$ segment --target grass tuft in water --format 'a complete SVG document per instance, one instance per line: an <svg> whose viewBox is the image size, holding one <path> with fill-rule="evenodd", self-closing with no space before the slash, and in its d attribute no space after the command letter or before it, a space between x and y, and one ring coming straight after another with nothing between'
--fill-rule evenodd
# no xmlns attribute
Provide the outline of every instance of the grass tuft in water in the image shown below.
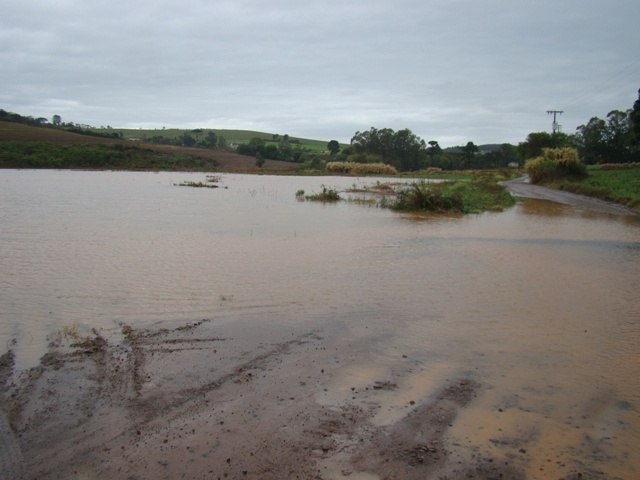
<svg viewBox="0 0 640 480"><path fill-rule="evenodd" d="M341 197L336 189L328 188L322 184L322 191L318 193L311 194L304 197L305 199L310 201L331 202L336 202L341 200ZM299 190L296 194L297 198L301 191L304 196L304 191Z"/></svg>

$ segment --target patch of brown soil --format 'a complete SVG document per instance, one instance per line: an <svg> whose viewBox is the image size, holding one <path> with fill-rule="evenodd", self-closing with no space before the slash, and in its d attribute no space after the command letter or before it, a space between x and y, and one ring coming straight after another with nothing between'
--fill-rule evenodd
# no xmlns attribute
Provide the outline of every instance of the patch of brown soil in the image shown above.
<svg viewBox="0 0 640 480"><path fill-rule="evenodd" d="M392 394L399 388L396 379L379 381L338 404L320 404L317 399L331 387L333 376L358 350L351 342L351 350L312 331L269 343L258 335L249 341L238 328L215 326L205 320L170 329L138 329L123 327L123 339L111 344L99 335L65 344L54 344L38 366L4 383L0 405L6 413L24 458L24 479L92 478L169 479L179 478L328 479L364 473L379 479L423 479L446 472L446 478L522 478L515 469L479 458L458 465L451 456L447 431L460 409L472 401L481 386L467 378L450 382L426 398L413 400L408 414L392 425L377 426L371 421L379 408L378 395ZM3 356L4 378L10 378L10 355Z"/></svg>

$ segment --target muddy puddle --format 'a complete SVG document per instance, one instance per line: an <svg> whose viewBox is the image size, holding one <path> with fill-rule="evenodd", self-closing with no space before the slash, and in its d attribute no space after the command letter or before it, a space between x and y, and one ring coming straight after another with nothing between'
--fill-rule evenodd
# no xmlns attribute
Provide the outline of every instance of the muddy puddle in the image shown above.
<svg viewBox="0 0 640 480"><path fill-rule="evenodd" d="M640 476L640 394L640 303L637 299L640 265L640 224L636 217L604 214L544 201L521 201L507 212L452 218L407 216L354 202L328 205L296 201L296 190L319 191L322 185L344 189L375 180L221 175L218 189L175 188L174 183L204 180L200 174L4 171L0 173L0 299L1 379L0 462L18 478L307 478L328 479L495 478L632 479Z"/></svg>

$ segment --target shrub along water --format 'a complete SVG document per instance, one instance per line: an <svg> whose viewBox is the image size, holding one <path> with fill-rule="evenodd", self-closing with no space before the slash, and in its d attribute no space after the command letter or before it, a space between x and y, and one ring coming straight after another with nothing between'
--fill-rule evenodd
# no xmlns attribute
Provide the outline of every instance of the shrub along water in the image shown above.
<svg viewBox="0 0 640 480"><path fill-rule="evenodd" d="M549 182L565 178L581 179L587 176L587 171L585 166L580 160L577 149L571 148L544 148L541 156L527 160L524 167L529 176L532 183L536 184Z"/></svg>
<svg viewBox="0 0 640 480"><path fill-rule="evenodd" d="M376 175L393 175L397 174L397 170L393 166L382 163L368 163L346 162L328 162L326 166L327 172L344 173L354 175L365 175L369 174Z"/></svg>

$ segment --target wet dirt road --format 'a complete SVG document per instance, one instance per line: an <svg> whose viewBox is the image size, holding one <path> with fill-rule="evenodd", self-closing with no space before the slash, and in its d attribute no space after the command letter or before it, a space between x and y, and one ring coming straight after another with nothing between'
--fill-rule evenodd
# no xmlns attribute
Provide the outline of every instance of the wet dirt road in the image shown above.
<svg viewBox="0 0 640 480"><path fill-rule="evenodd" d="M581 209L616 215L638 215L638 212L621 205L586 196L549 188L529 183L528 176L524 176L508 181L502 182L505 187L516 197L546 200L572 206Z"/></svg>

